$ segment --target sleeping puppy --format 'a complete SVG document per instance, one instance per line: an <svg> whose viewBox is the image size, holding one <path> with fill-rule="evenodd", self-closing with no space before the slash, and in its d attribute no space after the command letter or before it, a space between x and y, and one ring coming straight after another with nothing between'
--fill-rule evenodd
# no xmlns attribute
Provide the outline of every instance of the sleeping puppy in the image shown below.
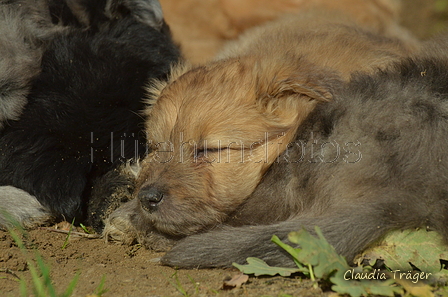
<svg viewBox="0 0 448 297"><path fill-rule="evenodd" d="M336 251L351 261L355 255L385 235L388 231L423 227L438 231L447 243L448 231L446 224L448 217L448 164L446 142L448 130L448 57L430 56L423 58L407 59L373 75L356 74L347 85L335 92L331 102L320 103L296 131L293 140L263 174L255 189L247 196L225 220L222 225L228 225L214 231L186 237L161 259L163 264L178 267L205 267L230 266L232 262L243 263L247 257L259 257L271 265L288 266L295 265L286 252L269 241L274 233L287 243L287 233L305 228L313 233L315 226L319 226L327 240L335 247ZM212 157L217 156L211 145L207 150ZM174 199L168 193L161 201ZM275 116L278 110L267 115Z"/></svg>
<svg viewBox="0 0 448 297"><path fill-rule="evenodd" d="M87 207L93 181L124 161L146 153L145 135L140 130L145 118L139 113L145 106L141 99L145 93L144 86L152 79L164 79L172 64L180 58L178 48L172 43L168 28L164 22L160 6L156 0L141 0L129 1L103 0L94 2L76 1L50 1L48 8L52 20L56 20L67 30L52 37L42 55L39 74L32 79L26 105L22 111L19 119L10 120L0 135L0 186L0 203L1 207L0 224L5 225L8 218L13 218L26 227L37 225L51 218L61 218L83 220L88 212Z"/></svg>
<svg viewBox="0 0 448 297"><path fill-rule="evenodd" d="M202 236L216 236L223 250L227 247L223 241L238 236L239 228L231 230L236 234L221 240L220 233L203 233L209 230L229 225L244 226L263 225L270 232L253 233L255 238L261 233L267 238L273 234L267 225L296 217L326 216L324 205L328 202L328 209L336 211L345 201L347 205L355 202L355 193L332 203L332 199L345 196L343 184L334 189L335 198L331 198L333 179L327 174L319 176L318 155L320 145L329 150L322 162L326 166L331 157L333 144L332 126L346 107L338 102L344 97L333 98L355 73L372 73L389 67L398 60L408 55L406 48L397 40L376 35L346 23L334 15L315 14L282 19L246 34L238 43L229 46L216 61L197 67L182 66L175 69L168 83L161 83L153 91L155 103L147 112L149 117L146 126L148 141L152 151L141 163L135 184L135 198L118 209L108 218L104 233L106 239L129 243L137 241L150 248L160 249L161 237L168 244L185 237L184 241L163 259L163 263L181 267L230 265L240 253L245 258L254 248L255 239L248 246L241 242L247 235L244 230L239 249L226 254L214 262L212 255L215 245L206 253L212 243L201 240ZM351 137L344 135L336 138L341 156L335 164L343 172L351 169L343 160L353 162L358 159L358 133ZM313 145L313 132L319 145L311 148L314 159L300 159L301 143ZM334 107L322 116L316 111L327 106ZM301 218L292 230L299 230L305 220ZM202 246L193 252L197 240ZM346 96L348 101L358 101ZM236 246L229 243L230 250ZM310 130L302 130L311 125Z"/></svg>
<svg viewBox="0 0 448 297"><path fill-rule="evenodd" d="M397 37L408 42L411 46L414 42L412 35L399 25L399 18L401 10L401 0L395 0L309 0L305 1L301 0L212 0L205 1L200 0L160 0L167 21L173 33L173 38L179 43L186 58L193 63L202 63L210 61L221 49L227 42L235 39L247 30L284 17L291 14L298 15L314 11L326 12L330 15L343 15L358 26L375 33L391 37Z"/></svg>

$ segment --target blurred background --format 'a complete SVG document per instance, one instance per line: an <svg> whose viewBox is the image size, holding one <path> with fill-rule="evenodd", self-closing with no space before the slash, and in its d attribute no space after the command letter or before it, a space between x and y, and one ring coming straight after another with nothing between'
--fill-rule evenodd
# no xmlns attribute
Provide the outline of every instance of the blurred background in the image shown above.
<svg viewBox="0 0 448 297"><path fill-rule="evenodd" d="M435 34L442 32L448 31L448 0L402 0L402 10L401 21L404 26L408 28L419 38L426 39Z"/></svg>
<svg viewBox="0 0 448 297"><path fill-rule="evenodd" d="M176 42L180 44L185 57L193 63L201 63L212 59L223 47L228 41L236 39L244 32L254 27L259 26L288 14L315 14L344 15L350 20L368 30L390 37L398 38L409 44L418 42L414 37L421 40L427 39L438 33L448 31L448 0L181 0L160 0L166 20L170 27Z"/></svg>

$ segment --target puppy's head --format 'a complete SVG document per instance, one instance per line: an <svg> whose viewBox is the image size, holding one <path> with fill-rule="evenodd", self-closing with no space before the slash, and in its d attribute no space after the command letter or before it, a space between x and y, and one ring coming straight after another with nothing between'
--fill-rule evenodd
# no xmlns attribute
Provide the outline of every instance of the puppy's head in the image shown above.
<svg viewBox="0 0 448 297"><path fill-rule="evenodd" d="M159 87L155 92L157 99L150 112L146 128L152 151L142 163L142 168L137 180L137 196L148 220L158 231L173 235L187 235L222 222L232 212L252 193L264 173L293 138L299 125L319 102L332 100L331 86L337 84L337 79L332 73L310 64L300 58L288 59L284 57L272 58L268 61L255 57L242 57L238 59L222 60L209 65L175 73L168 85Z"/></svg>

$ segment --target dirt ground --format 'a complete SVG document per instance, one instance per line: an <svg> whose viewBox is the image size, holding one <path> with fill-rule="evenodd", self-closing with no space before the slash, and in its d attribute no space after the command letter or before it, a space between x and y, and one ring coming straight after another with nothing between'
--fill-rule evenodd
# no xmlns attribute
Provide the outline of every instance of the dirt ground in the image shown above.
<svg viewBox="0 0 448 297"><path fill-rule="evenodd" d="M66 235L44 230L32 230L24 240L27 248L28 256L24 255L22 251L7 232L0 231L0 296L20 296L19 278L24 278L30 290L32 281L27 259L35 259L34 252L35 247L51 269L51 276L58 293L62 292L79 272L79 277L73 296L87 296L95 293L104 276L104 288L108 291L101 296L241 296L283 296L287 294L294 296L330 296L330 292L323 292L321 288L315 289L312 282L308 280L302 280L298 277L285 278L277 277L250 277L249 282L240 288L229 290L222 290L223 280L239 273L236 269L190 270L177 270L159 265L157 260L161 255L136 246L124 246L106 243L101 239L90 239L71 236L67 246L63 248ZM448 12L436 11L436 0L404 0L403 24L421 38L425 39L446 27Z"/></svg>
<svg viewBox="0 0 448 297"><path fill-rule="evenodd" d="M30 258L35 259L31 249L35 246L51 268L51 275L58 292L63 292L76 274L80 273L78 283L74 292L73 296L87 296L94 293L105 275L105 283L104 287L107 291L103 296L243 296L259 296L263 295L278 296L282 294L290 294L296 296L325 296L320 289L313 289L312 281L304 281L294 278L251 278L249 283L241 288L227 291L221 289L225 279L239 273L236 269L190 270L177 270L159 265L157 260L162 254L152 252L136 246L126 246L111 244L106 244L100 239L88 239L71 236L68 245L62 250L67 235L41 230L30 231L26 243ZM27 266L26 259L9 234L5 232L0 232L0 296L19 296L19 287L18 276L26 279L32 289L30 272Z"/></svg>

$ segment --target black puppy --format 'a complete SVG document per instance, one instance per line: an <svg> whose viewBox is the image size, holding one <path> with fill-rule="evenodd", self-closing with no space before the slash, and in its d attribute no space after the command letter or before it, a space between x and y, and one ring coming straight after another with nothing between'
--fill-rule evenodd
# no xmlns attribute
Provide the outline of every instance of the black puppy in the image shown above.
<svg viewBox="0 0 448 297"><path fill-rule="evenodd" d="M94 180L116 167L124 161L145 154L145 137L141 132L144 117L139 113L144 107L144 86L152 79L164 79L170 68L179 58L179 51L172 41L157 0L138 0L126 1L114 0L80 1L50 1L48 8L52 22L67 29L55 34L45 47L39 73L32 81L26 104L18 120L10 120L0 134L0 186L0 225L5 225L11 216L25 226L32 226L54 217L84 219L88 212L87 207Z"/></svg>

